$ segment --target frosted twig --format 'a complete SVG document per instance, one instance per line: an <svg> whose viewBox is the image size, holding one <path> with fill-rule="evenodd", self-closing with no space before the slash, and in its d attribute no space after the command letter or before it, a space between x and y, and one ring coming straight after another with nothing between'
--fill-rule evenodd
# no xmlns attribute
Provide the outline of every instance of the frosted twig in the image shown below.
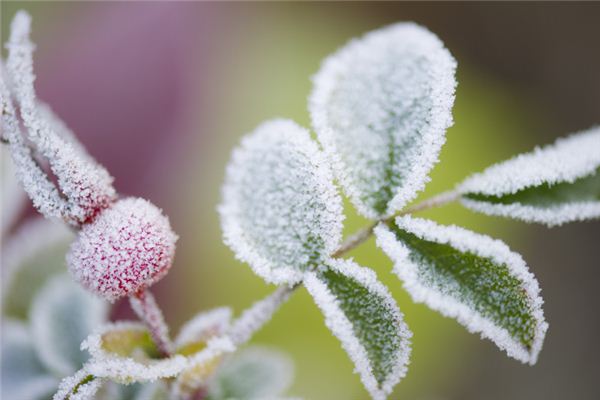
<svg viewBox="0 0 600 400"><path fill-rule="evenodd" d="M162 356L167 357L171 355L173 346L169 336L168 327L165 321L161 310L150 291L148 289L139 291L135 294L129 297L131 306L136 314L145 324L148 328L151 335L156 345Z"/></svg>
<svg viewBox="0 0 600 400"><path fill-rule="evenodd" d="M361 229L352 235L342 243L338 249L331 256L335 258L339 257L358 246L369 238L372 234L375 227L381 222L388 223L398 216L401 216L418 212L433 208L442 206L455 201L461 196L457 191L446 191L407 208L399 212L388 218L375 222L368 226Z"/></svg>
<svg viewBox="0 0 600 400"><path fill-rule="evenodd" d="M249 340L253 335L257 331L267 322L271 319L273 315L288 298L293 291L301 285L297 284L293 286L283 286L279 287L271 294L265 298L253 304L250 308L243 312L241 316L234 322L229 332L229 336L235 345L243 344Z"/></svg>

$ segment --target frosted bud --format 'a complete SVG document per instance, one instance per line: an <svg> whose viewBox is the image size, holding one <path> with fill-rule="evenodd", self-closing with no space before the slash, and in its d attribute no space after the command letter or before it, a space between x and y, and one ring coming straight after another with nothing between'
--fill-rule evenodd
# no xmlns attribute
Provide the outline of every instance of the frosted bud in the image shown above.
<svg viewBox="0 0 600 400"><path fill-rule="evenodd" d="M68 267L74 278L89 290L100 295L112 302L120 298L150 286L162 278L168 271L173 261L177 236L172 230L168 218L162 214L161 210L147 201L139 198L128 198L118 201L110 208L104 211L91 223L84 225L79 234L77 240L73 243L67 256Z"/></svg>

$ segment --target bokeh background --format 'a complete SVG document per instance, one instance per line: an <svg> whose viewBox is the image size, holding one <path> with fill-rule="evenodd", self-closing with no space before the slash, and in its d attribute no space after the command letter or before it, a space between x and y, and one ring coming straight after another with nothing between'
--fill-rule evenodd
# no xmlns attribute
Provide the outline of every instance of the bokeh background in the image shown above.
<svg viewBox="0 0 600 400"><path fill-rule="evenodd" d="M423 24L441 37L458 61L458 86L453 125L424 197L452 187L468 174L554 138L600 123L600 3L277 3L1 2L2 42L6 39L10 19L20 7L33 14L38 94L72 127L94 156L114 174L119 192L148 198L165 210L180 238L174 269L154 290L174 329L199 310L229 304L238 312L272 290L234 257L222 243L216 207L220 198L220 187L232 146L262 121L273 117L289 117L309 127L306 100L311 88L310 78L325 56L354 36L393 22L411 20ZM394 294L414 335L412 360L408 375L396 388L393 399L598 399L600 368L599 257L600 222L593 222L550 229L476 215L456 205L421 214L443 223L455 223L500 238L525 257L541 284L550 329L537 366L524 366L500 353L492 344L466 332L459 324L411 301L391 272L391 263L375 247L372 240L352 254L361 264L373 267ZM304 290L299 291L253 340L287 351L296 363L297 377L291 393L309 399L363 399L367 397L344 352L323 324L322 316ZM366 224L348 206L347 233ZM131 317L127 304L119 304L114 311L114 318Z"/></svg>

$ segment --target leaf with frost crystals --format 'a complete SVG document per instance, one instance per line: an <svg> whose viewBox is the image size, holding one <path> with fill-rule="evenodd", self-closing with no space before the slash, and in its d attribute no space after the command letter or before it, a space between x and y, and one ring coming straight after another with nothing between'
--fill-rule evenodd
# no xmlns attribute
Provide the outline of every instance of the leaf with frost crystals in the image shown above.
<svg viewBox="0 0 600 400"><path fill-rule="evenodd" d="M333 259L328 261L325 267L316 272L307 272L304 284L325 316L325 324L341 342L343 347L354 363L364 385L374 399L384 399L405 374L410 352L409 340L411 335L395 302L385 287L378 280L373 271L360 267L350 260Z"/></svg>
<svg viewBox="0 0 600 400"><path fill-rule="evenodd" d="M80 350L80 343L97 327L107 320L108 309L106 303L90 294L78 285L65 273L49 281L41 290L33 301L30 313L30 320L34 344L40 357L47 367L59 376L70 375L79 369L88 358L86 353Z"/></svg>
<svg viewBox="0 0 600 400"><path fill-rule="evenodd" d="M14 233L4 241L1 256L3 270L2 283L2 307L5 315L25 320L28 314L32 300L49 278L61 272L66 272L65 257L69 244L74 238L73 232L61 223L56 223L39 217L26 222Z"/></svg>
<svg viewBox="0 0 600 400"><path fill-rule="evenodd" d="M49 374L36 353L30 333L24 324L6 318L2 322L1 349L1 373L0 398L5 399L36 400L47 399L57 387L58 380Z"/></svg>
<svg viewBox="0 0 600 400"><path fill-rule="evenodd" d="M209 400L234 399L242 400L261 399L274 399L284 394L291 384L293 379L293 363L286 355L278 351L260 347L250 347L235 354L220 367L213 382L209 388Z"/></svg>
<svg viewBox="0 0 600 400"><path fill-rule="evenodd" d="M516 157L488 168L483 172L470 177L457 188L462 195L462 202L467 208L487 214L508 217L530 222L542 223L551 226L558 225L568 222L590 219L600 217L600 126L558 140L553 144Z"/></svg>
<svg viewBox="0 0 600 400"><path fill-rule="evenodd" d="M431 221L404 216L399 217L389 227L381 223L375 230L378 245L394 261L394 271L404 283L405 288L416 302L423 303L449 317L455 318L471 332L479 332L482 336L491 340L510 356L524 363L535 364L548 326L544 319L542 308L543 302L537 280L529 271L521 256L513 252L501 241L454 226L440 226Z"/></svg>
<svg viewBox="0 0 600 400"><path fill-rule="evenodd" d="M65 378L61 381L57 391L51 400L93 400L103 381L92 375L84 368L82 368L73 375Z"/></svg>
<svg viewBox="0 0 600 400"><path fill-rule="evenodd" d="M333 183L333 176L324 157L305 129L288 120L273 120L262 124L252 133L244 137L240 146L233 153L231 161L227 169L226 180L223 189L223 201L219 209L221 217L225 243L232 249L240 260L248 263L259 276L271 283L294 283L302 280L302 271L320 264L322 259L336 249L341 239L342 223L343 218L341 200Z"/></svg>
<svg viewBox="0 0 600 400"><path fill-rule="evenodd" d="M205 347L208 340L212 337L224 334L229 329L232 313L230 307L222 307L211 310L201 312L182 326L178 335L175 341L175 346L178 354L188 355L196 352Z"/></svg>
<svg viewBox="0 0 600 400"><path fill-rule="evenodd" d="M353 40L325 60L320 70L314 78L314 88L309 103L313 126L326 152L331 159L337 176L354 205L363 216L376 219L391 215L413 199L428 180L428 173L437 161L439 152L445 140L445 131L452 123L451 109L454 99L456 62L440 40L425 28L412 23L399 23L366 34L362 38Z"/></svg>

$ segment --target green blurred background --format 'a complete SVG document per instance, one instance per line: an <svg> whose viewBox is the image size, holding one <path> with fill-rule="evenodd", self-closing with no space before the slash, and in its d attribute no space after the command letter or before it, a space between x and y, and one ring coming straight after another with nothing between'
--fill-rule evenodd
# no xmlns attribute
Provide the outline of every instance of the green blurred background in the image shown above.
<svg viewBox="0 0 600 400"><path fill-rule="evenodd" d="M216 207L220 199L220 187L230 152L242 136L267 118L286 117L310 127L305 101L311 89L310 76L316 72L322 59L351 38L391 22L411 20L425 25L442 39L458 61L458 88L454 111L455 125L449 130L440 161L431 174L432 181L420 199L450 188L470 173L555 138L600 122L600 4L382 3L146 3L1 2L3 43L14 11L23 7L33 15L38 90L84 141L92 154L109 168L120 192L145 197L162 206L180 237L175 267L154 289L174 330L197 311L227 304L239 312L272 290L222 244ZM408 375L397 387L393 399L597 399L600 395L597 385L600 326L597 285L600 279L597 251L600 223L575 224L552 230L473 214L453 205L421 214L443 223L455 223L505 240L515 250L522 253L541 283L550 330L538 364L534 368L521 365L452 321L412 303L391 271L391 263L370 241L351 254L360 264L372 267L393 292L414 335L412 359ZM367 396L337 340L326 329L321 315L305 291L300 289L253 341L286 350L296 362L297 378L291 393L307 399L363 399ZM347 206L347 234L366 224ZM125 303L115 307L115 318L132 317Z"/></svg>

